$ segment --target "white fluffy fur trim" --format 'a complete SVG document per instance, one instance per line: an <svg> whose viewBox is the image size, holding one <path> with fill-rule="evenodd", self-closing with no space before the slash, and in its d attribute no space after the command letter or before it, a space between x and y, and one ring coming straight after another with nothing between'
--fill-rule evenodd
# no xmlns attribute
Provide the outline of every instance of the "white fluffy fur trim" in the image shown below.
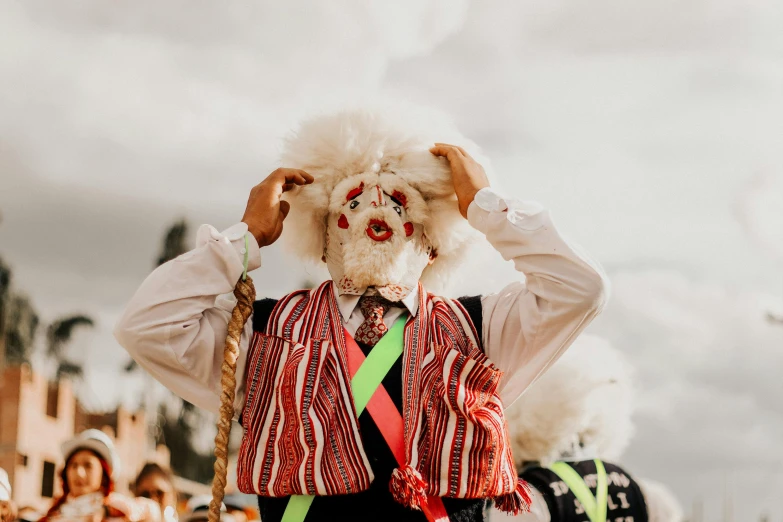
<svg viewBox="0 0 783 522"><path fill-rule="evenodd" d="M568 453L581 442L597 452L597 457L612 462L618 459L626 447L633 432L632 416L633 402L633 372L621 353L604 340L595 336L581 335L569 350L518 400L505 410L515 461L519 465L524 461L540 461L546 465Z"/></svg>
<svg viewBox="0 0 783 522"><path fill-rule="evenodd" d="M684 516L682 507L672 491L662 484L651 480L643 479L637 480L644 497L648 512L648 522L683 522Z"/></svg>
<svg viewBox="0 0 783 522"><path fill-rule="evenodd" d="M435 111L404 105L395 105L343 111L315 117L302 123L297 131L286 139L281 159L283 167L304 169L315 177L315 184L288 192L285 197L292 207L284 228L284 244L295 253L309 261L319 261L324 251L326 224L332 193L343 180L358 174L396 176L421 196L411 198L415 205L408 212L412 215L430 215L424 226L424 232L438 253L438 259L425 270L421 280L433 291L441 291L447 275L465 252L466 243L477 236L459 212L447 160L433 156L428 150L436 142L449 142L461 145L488 170L488 161L480 156L476 146L461 135L446 117ZM419 201L427 206L427 211L419 207Z"/></svg>

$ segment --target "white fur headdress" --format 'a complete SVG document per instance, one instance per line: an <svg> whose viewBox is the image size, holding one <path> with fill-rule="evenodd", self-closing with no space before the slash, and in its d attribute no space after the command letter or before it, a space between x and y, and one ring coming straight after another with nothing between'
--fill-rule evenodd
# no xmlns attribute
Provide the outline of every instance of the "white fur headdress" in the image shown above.
<svg viewBox="0 0 783 522"><path fill-rule="evenodd" d="M603 339L588 335L581 335L570 349L518 400L505 411L516 464L521 465L523 461L540 461L546 465L579 450L581 444L596 453L589 458L597 457L611 461L618 458L629 443L633 430L631 417L633 408L633 371L620 352Z"/></svg>
<svg viewBox="0 0 783 522"><path fill-rule="evenodd" d="M317 116L303 122L295 132L285 140L281 161L283 166L305 170L316 178L312 185L296 188L284 197L291 205L291 211L285 223L283 238L287 248L308 261L318 262L324 253L327 218L331 193L340 181L354 175L365 173L395 174L420 193L428 206L423 224L424 232L438 254L435 262L425 270L422 279L429 290L441 291L450 271L464 254L466 243L475 236L472 229L459 212L447 160L432 155L428 150L437 142L452 143L463 147L488 170L487 160L479 157L476 145L464 138L447 117L435 111L406 105L386 106L346 110L327 115Z"/></svg>

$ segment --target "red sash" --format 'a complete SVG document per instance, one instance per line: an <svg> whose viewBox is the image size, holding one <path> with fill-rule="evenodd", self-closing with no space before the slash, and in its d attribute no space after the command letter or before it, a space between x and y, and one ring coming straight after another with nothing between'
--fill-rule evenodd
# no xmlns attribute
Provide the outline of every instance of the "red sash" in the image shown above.
<svg viewBox="0 0 783 522"><path fill-rule="evenodd" d="M406 465L404 435L404 424L403 419L384 386L380 384L368 402L366 408L401 467ZM351 376L355 375L365 359L364 353L346 329L345 334L349 372ZM429 521L436 522L445 522L449 520L445 507L440 497L429 496L425 505L422 506L422 510Z"/></svg>

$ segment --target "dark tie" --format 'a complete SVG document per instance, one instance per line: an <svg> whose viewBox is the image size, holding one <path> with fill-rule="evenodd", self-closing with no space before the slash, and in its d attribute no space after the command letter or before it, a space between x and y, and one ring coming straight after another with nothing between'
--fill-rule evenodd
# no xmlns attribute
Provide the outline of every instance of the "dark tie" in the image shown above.
<svg viewBox="0 0 783 522"><path fill-rule="evenodd" d="M365 344L371 347L375 345L388 330L387 326L383 323L383 316L394 304L383 297L377 296L363 296L359 302L360 309L365 319L355 333L354 338L357 342Z"/></svg>

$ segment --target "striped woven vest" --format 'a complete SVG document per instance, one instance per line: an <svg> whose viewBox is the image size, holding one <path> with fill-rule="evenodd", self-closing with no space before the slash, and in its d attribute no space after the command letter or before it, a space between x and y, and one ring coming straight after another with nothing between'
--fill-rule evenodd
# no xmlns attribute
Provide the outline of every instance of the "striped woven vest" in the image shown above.
<svg viewBox="0 0 783 522"><path fill-rule="evenodd" d="M330 280L316 289L294 292L280 300L271 314L265 334L255 333L250 345L246 375L246 400L242 416L244 434L238 458L238 487L242 492L266 496L351 494L366 490L374 478L361 441L351 390L346 354L344 328ZM482 352L471 318L458 302L426 293L420 284L418 314L406 322L403 370L403 415L407 465L394 471L389 488L396 501L411 507L419 506L426 496L494 499L498 508L513 513L528 508L530 500L526 484L518 479L512 459L502 405L496 391L502 375Z"/></svg>

